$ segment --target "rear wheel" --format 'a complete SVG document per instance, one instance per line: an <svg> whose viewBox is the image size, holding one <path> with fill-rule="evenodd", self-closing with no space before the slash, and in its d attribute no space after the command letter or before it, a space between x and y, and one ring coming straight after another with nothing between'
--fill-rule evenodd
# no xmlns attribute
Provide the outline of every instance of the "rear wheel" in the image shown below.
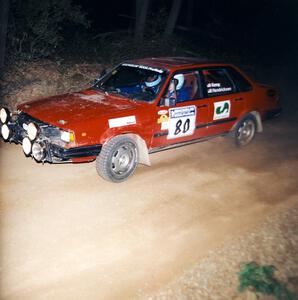
<svg viewBox="0 0 298 300"><path fill-rule="evenodd" d="M105 179L109 181L116 182L121 182L125 180L134 173L137 166L138 160L138 151L137 146L134 140L124 135L120 135L113 138L106 144L103 147L101 151L96 160L96 169L99 175Z"/></svg>
<svg viewBox="0 0 298 300"><path fill-rule="evenodd" d="M240 121L237 126L234 133L234 140L237 146L241 147L245 146L251 142L255 136L257 127L255 118L254 118L251 114Z"/></svg>

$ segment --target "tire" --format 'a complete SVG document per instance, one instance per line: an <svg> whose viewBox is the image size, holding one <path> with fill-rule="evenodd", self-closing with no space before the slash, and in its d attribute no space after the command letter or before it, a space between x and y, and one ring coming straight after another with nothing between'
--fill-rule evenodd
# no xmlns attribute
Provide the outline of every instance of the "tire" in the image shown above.
<svg viewBox="0 0 298 300"><path fill-rule="evenodd" d="M251 115L246 116L246 117L239 121L234 132L234 139L236 146L241 147L243 147L247 145L252 141L255 136L257 128L257 125L255 117Z"/></svg>
<svg viewBox="0 0 298 300"><path fill-rule="evenodd" d="M136 144L134 140L124 135L120 135L113 138L105 144L102 148L100 153L96 159L96 169L99 175L106 180L118 183L124 181L133 174L137 166L138 162L138 149Z"/></svg>

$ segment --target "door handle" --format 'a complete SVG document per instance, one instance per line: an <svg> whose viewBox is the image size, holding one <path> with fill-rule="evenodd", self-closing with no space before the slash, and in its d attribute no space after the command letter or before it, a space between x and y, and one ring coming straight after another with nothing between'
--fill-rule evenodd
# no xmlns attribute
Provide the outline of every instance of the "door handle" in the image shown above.
<svg viewBox="0 0 298 300"><path fill-rule="evenodd" d="M241 97L237 98L234 99L235 102L240 101L242 101L244 99Z"/></svg>
<svg viewBox="0 0 298 300"><path fill-rule="evenodd" d="M198 105L197 108L200 109L198 108L203 108L209 106L206 104L201 104L203 105Z"/></svg>

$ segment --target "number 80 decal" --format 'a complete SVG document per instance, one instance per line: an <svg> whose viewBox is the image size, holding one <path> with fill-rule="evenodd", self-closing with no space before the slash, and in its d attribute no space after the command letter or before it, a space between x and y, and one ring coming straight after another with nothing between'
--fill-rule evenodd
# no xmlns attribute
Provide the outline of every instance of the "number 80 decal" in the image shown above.
<svg viewBox="0 0 298 300"><path fill-rule="evenodd" d="M196 107L194 106L187 106L183 107L171 108L169 111L169 127L168 134L167 138L170 139L191 135L193 134L195 130L196 118Z"/></svg>

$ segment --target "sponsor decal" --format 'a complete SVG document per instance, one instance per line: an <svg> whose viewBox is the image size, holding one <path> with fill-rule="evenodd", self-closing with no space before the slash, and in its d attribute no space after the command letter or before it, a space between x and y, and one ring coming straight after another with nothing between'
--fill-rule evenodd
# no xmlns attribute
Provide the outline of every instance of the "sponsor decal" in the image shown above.
<svg viewBox="0 0 298 300"><path fill-rule="evenodd" d="M168 122L169 121L169 117L167 115L163 115L159 117L161 118L158 119L158 124L160 124L164 122Z"/></svg>
<svg viewBox="0 0 298 300"><path fill-rule="evenodd" d="M161 130L168 130L169 128L169 122L162 122L161 125Z"/></svg>
<svg viewBox="0 0 298 300"><path fill-rule="evenodd" d="M207 92L208 94L213 93L225 92L233 90L232 89L232 87L221 87L221 83L208 83L207 86Z"/></svg>
<svg viewBox="0 0 298 300"><path fill-rule="evenodd" d="M157 123L160 124L161 124L161 130L167 130L169 127L169 117L166 115L161 115L158 120Z"/></svg>
<svg viewBox="0 0 298 300"><path fill-rule="evenodd" d="M194 133L196 124L196 106L187 106L183 107L171 108L169 111L169 130L167 138L170 139L178 138L180 137L192 135Z"/></svg>
<svg viewBox="0 0 298 300"><path fill-rule="evenodd" d="M230 111L231 105L230 100L224 100L226 101L215 102L214 105L214 111L213 120L215 120L227 118L230 116Z"/></svg>
<svg viewBox="0 0 298 300"><path fill-rule="evenodd" d="M158 110L158 115L165 115L169 112L166 110L160 110L159 112Z"/></svg>
<svg viewBox="0 0 298 300"><path fill-rule="evenodd" d="M208 83L207 86L208 88L213 87L221 87L221 83Z"/></svg>
<svg viewBox="0 0 298 300"><path fill-rule="evenodd" d="M164 70L148 66L141 65L128 63L123 63L122 66L127 66L143 69L153 71L160 73L163 73L164 71Z"/></svg>
<svg viewBox="0 0 298 300"><path fill-rule="evenodd" d="M125 126L132 125L136 124L136 120L135 116L127 116L125 117L110 119L108 121L110 129L111 128Z"/></svg>

